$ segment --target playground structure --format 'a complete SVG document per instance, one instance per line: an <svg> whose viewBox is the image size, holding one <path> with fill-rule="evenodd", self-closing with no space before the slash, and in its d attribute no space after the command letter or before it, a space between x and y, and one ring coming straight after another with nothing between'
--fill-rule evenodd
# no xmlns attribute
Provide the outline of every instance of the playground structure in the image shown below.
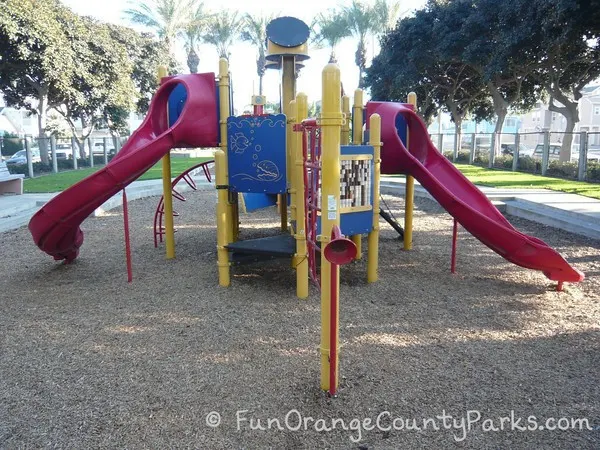
<svg viewBox="0 0 600 450"><path fill-rule="evenodd" d="M254 97L254 114L236 117L232 115L229 68L225 59L220 60L218 78L213 73L169 76L161 72L161 85L153 99L146 119L124 147L107 166L66 190L44 206L31 220L29 228L37 245L57 260L74 261L84 238L79 224L96 208L162 159L163 169L163 195L155 216L155 240L165 241L167 258L175 258L173 197L183 199L173 188L181 179L194 187L188 170L172 181L169 150L175 147L220 147L215 153L215 170L218 279L221 286L231 285L231 267L238 263L276 257L288 257L296 274L296 291L299 298L307 298L310 278L321 291L321 388L335 395L338 386L339 358L339 266L363 257L362 236L367 235L367 282L377 282L379 227L379 174L407 174L405 217L403 234L405 250L412 248L413 175L466 230L506 259L520 266L540 270L551 280L574 282L583 280L583 274L570 266L558 253L539 240L518 232L477 188L437 151L429 139L426 128L414 111L416 97L410 96L407 104L368 101L365 109L362 90L355 91L352 113L348 96L342 96L339 67L331 63L324 68L322 80L322 114L317 118L308 118L307 96L296 92L296 70L307 58L308 27L297 19L285 17L273 20L267 28L267 58L271 67L282 70L282 114L263 114L264 99ZM281 231L272 237L240 240L240 198L248 211L277 204ZM210 178L205 162L199 168ZM363 133L363 122L368 130L368 144Z"/></svg>

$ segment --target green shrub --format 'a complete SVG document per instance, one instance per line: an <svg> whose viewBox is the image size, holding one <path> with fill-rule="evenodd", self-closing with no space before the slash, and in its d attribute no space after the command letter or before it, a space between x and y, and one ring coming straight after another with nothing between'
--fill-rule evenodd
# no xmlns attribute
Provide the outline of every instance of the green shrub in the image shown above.
<svg viewBox="0 0 600 450"><path fill-rule="evenodd" d="M586 181L591 182L596 182L600 183L600 162L589 162L588 160L586 175Z"/></svg>
<svg viewBox="0 0 600 450"><path fill-rule="evenodd" d="M469 151L459 151L457 157L456 162L461 163L469 163L469 159L470 153Z"/></svg>
<svg viewBox="0 0 600 450"><path fill-rule="evenodd" d="M529 156L522 156L524 157L519 157L518 162L518 167L516 168L520 171L536 174L534 173L541 173L541 161L534 159Z"/></svg>
<svg viewBox="0 0 600 450"><path fill-rule="evenodd" d="M19 165L9 165L9 171L13 174L21 174L28 175L28 164L21 164ZM46 165L40 162L36 162L32 164L33 168L34 174L39 173L44 173L52 171L52 165Z"/></svg>
<svg viewBox="0 0 600 450"><path fill-rule="evenodd" d="M513 159L513 155L498 155L494 160L494 167L497 168L512 170Z"/></svg>
<svg viewBox="0 0 600 450"><path fill-rule="evenodd" d="M456 162L461 163L469 163L469 158L470 152L468 151L459 151L457 155L457 157ZM444 151L443 154L448 160L452 161L453 159L453 151Z"/></svg>
<svg viewBox="0 0 600 450"><path fill-rule="evenodd" d="M477 152L474 158L473 164L478 166L487 167L488 167L489 163L489 153L485 152Z"/></svg>
<svg viewBox="0 0 600 450"><path fill-rule="evenodd" d="M34 174L52 173L52 163L46 165L40 162L35 162L33 165ZM57 160L57 167L59 171L61 171L73 169L73 161L70 157L69 159L61 159ZM27 164L22 164L20 165L10 165L9 168L10 173L15 174L21 174L28 175L28 168ZM90 167L89 159L84 159L78 158L78 168L85 168ZM103 156L94 156L94 165L99 166L104 164L104 160ZM109 162L114 155L108 157Z"/></svg>
<svg viewBox="0 0 600 450"><path fill-rule="evenodd" d="M571 162L562 162L555 160L551 160L549 164L548 168L546 172L546 176L569 179L577 179L578 175L578 164Z"/></svg>

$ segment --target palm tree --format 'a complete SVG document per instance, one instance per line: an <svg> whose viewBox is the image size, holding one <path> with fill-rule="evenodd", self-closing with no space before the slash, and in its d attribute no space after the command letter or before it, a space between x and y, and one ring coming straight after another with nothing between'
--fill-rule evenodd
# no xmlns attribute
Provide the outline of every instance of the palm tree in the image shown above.
<svg viewBox="0 0 600 450"><path fill-rule="evenodd" d="M198 53L199 53L199 47L204 29L210 16L206 13L203 3L198 3L195 11L183 33L184 43L187 54L187 63L190 73L197 73L200 60Z"/></svg>
<svg viewBox="0 0 600 450"><path fill-rule="evenodd" d="M136 2L131 1L129 2L132 7L123 12L132 23L140 24L152 29L157 33L159 38L166 44L172 54L173 53L175 41L182 31L186 29L190 22L190 11L196 11L198 8L199 0L140 0Z"/></svg>
<svg viewBox="0 0 600 450"><path fill-rule="evenodd" d="M355 56L355 62L359 69L359 81L358 86L363 88L363 74L365 70L367 61L366 56L366 39L367 35L375 30L379 26L377 22L377 14L375 8L358 0L353 0L351 6L343 7L343 13L347 21L352 34L358 38L358 44Z"/></svg>
<svg viewBox="0 0 600 450"><path fill-rule="evenodd" d="M246 14L243 19L243 30L241 34L241 39L249 42L258 49L258 56L256 61L257 67L257 74L259 78L259 95L263 95L263 79L266 69L265 65L266 63L265 51L266 47L266 26L273 18L273 16L257 16L255 17L249 14Z"/></svg>
<svg viewBox="0 0 600 450"><path fill-rule="evenodd" d="M211 17L207 23L206 30L202 37L205 42L215 46L219 57L229 59L230 53L229 49L233 45L234 41L240 34L243 23L242 19L238 15L238 11L232 11L222 10Z"/></svg>
<svg viewBox="0 0 600 450"><path fill-rule="evenodd" d="M319 48L323 48L326 44L331 50L329 63L337 63L337 59L335 55L335 46L344 38L351 35L346 15L342 14L335 10L330 10L326 13L320 12L313 21L311 27L313 31L313 35L312 42Z"/></svg>
<svg viewBox="0 0 600 450"><path fill-rule="evenodd" d="M374 6L375 19L380 26L375 27L374 33L377 35L383 34L394 28L401 14L399 1L376 0Z"/></svg>

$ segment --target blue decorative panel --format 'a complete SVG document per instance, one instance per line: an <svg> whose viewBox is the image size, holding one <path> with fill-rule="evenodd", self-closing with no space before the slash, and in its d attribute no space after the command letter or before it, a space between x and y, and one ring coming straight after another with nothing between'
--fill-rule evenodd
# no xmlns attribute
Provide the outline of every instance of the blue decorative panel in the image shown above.
<svg viewBox="0 0 600 450"><path fill-rule="evenodd" d="M229 117L227 122L228 144L229 184L232 191L274 194L286 192L286 116L282 114L272 115Z"/></svg>
<svg viewBox="0 0 600 450"><path fill-rule="evenodd" d="M245 206L247 212L251 212L263 208L273 206L277 204L277 195L273 194L249 193L242 193Z"/></svg>

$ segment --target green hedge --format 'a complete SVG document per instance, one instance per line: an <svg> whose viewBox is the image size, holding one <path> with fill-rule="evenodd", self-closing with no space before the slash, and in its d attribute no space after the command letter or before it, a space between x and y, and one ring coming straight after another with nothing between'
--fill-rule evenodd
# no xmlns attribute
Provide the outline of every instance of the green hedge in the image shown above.
<svg viewBox="0 0 600 450"><path fill-rule="evenodd" d="M600 182L600 162L596 162L592 163L588 162L587 173L587 181L592 182Z"/></svg>
<svg viewBox="0 0 600 450"><path fill-rule="evenodd" d="M455 162L462 163L469 163L469 159L470 153L469 151L459 151L457 155L457 158ZM453 159L453 151L444 151L443 154L448 160L452 161Z"/></svg>
<svg viewBox="0 0 600 450"><path fill-rule="evenodd" d="M34 174L52 173L52 164L47 165L40 162L33 163ZM8 165L9 172L13 174L23 174L28 175L28 171L27 164L20 165ZM59 159L57 162L58 171L73 169L73 159ZM90 167L89 159L84 159L78 158L78 168L83 168ZM104 156L94 156L94 166L104 165ZM114 155L108 157L109 162Z"/></svg>

